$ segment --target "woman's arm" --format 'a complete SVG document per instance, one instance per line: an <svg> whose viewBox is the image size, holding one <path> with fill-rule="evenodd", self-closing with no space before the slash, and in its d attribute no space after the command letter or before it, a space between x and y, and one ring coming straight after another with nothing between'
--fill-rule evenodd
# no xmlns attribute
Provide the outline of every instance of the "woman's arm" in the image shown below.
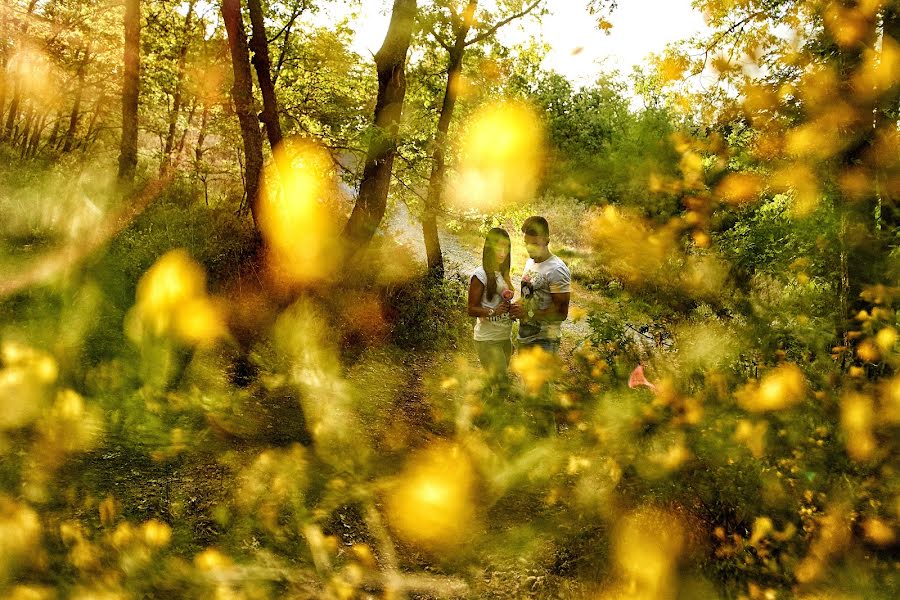
<svg viewBox="0 0 900 600"><path fill-rule="evenodd" d="M508 309L507 305L501 302L500 306L495 309L488 309L481 306L481 299L485 290L485 286L476 276L471 276L468 293L467 312L468 316L475 317L485 317L498 316L504 314Z"/></svg>

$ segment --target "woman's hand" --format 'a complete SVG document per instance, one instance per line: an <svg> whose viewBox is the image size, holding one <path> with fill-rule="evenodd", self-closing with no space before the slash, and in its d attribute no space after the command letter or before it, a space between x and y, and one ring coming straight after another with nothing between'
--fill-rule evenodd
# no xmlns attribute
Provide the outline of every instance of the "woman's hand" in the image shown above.
<svg viewBox="0 0 900 600"><path fill-rule="evenodd" d="M509 313L510 309L510 303L506 301L502 301L494 310L494 315L499 316Z"/></svg>
<svg viewBox="0 0 900 600"><path fill-rule="evenodd" d="M520 319L524 314L524 308L520 302L516 302L509 305L509 312L513 319Z"/></svg>

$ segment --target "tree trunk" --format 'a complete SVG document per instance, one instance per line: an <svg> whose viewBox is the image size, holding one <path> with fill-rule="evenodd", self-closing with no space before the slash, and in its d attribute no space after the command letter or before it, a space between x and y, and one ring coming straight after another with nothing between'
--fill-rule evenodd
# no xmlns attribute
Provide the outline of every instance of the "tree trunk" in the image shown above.
<svg viewBox="0 0 900 600"><path fill-rule="evenodd" d="M140 68L140 0L126 0L124 22L125 43L124 56L124 73L122 103L122 132L118 170L119 184L127 188L133 185L137 162L138 117Z"/></svg>
<svg viewBox="0 0 900 600"><path fill-rule="evenodd" d="M98 123L102 119L100 119L105 103L105 95L101 94L95 102L93 108L90 113L91 117L84 136L81 142L78 146L83 150L85 150L94 142L99 130Z"/></svg>
<svg viewBox="0 0 900 600"><path fill-rule="evenodd" d="M292 28L296 20L303 10L304 6L303 2L296 2L290 18L284 29L284 38L282 42L278 58L272 77L273 86L276 83L280 73L289 48L289 42Z"/></svg>
<svg viewBox="0 0 900 600"><path fill-rule="evenodd" d="M181 134L177 148L175 151L175 164L177 165L181 163L181 159L183 155L184 150L188 133L192 125L196 109L196 101L193 101L189 110L186 124Z"/></svg>
<svg viewBox="0 0 900 600"><path fill-rule="evenodd" d="M208 122L209 112L209 104L205 99L203 102L203 109L201 117L201 122L195 147L195 158L198 166L203 157L204 149L203 147L205 139Z"/></svg>
<svg viewBox="0 0 900 600"><path fill-rule="evenodd" d="M5 132L5 138L13 140L14 136L14 129L18 115L19 107L21 103L21 88L20 81L23 74L16 72L13 90L13 94L6 123ZM24 20L21 28L20 43L24 43L28 29L30 19L38 0L30 0L28 4ZM0 114L4 105L0 104ZM4 67L5 65L5 56L4 58Z"/></svg>
<svg viewBox="0 0 900 600"><path fill-rule="evenodd" d="M240 0L222 0L221 9L226 29L232 60L234 79L232 90L233 101L240 125L244 148L244 179L248 205L255 224L259 227L258 214L259 187L263 161L262 156L262 140L257 117L255 113L252 86L252 76L246 35L242 18Z"/></svg>
<svg viewBox="0 0 900 600"><path fill-rule="evenodd" d="M62 114L57 114L55 118L53 127L47 141L47 147L55 150L57 145L59 132L62 120Z"/></svg>
<svg viewBox="0 0 900 600"><path fill-rule="evenodd" d="M265 28L263 11L260 0L248 0L248 4L252 34L250 41L250 48L253 53L252 62L255 68L263 102L263 110L258 119L264 123L270 147L274 153L275 148L281 144L282 136L273 81L271 77L271 68L268 44Z"/></svg>
<svg viewBox="0 0 900 600"><path fill-rule="evenodd" d="M883 229L888 235L892 235L900 225L900 206L897 201L896 190L889 185L885 185L888 179L886 169L881 167L876 179L879 183L879 198L882 210ZM876 109L875 120L876 133L891 128L896 128L896 119L900 111L900 82L895 81L891 89L886 91ZM884 38L890 38L887 42L883 41L882 47L892 41L900 46L900 4L894 2L887 5L884 9L882 21L883 25L882 32ZM881 64L887 64L884 59Z"/></svg>
<svg viewBox="0 0 900 600"><path fill-rule="evenodd" d="M850 331L856 327L853 317L860 308L860 292L865 284L872 283L873 268L877 263L875 236L875 198L873 194L867 198L855 201L843 197L839 197L839 230L840 257L839 304L841 311L837 334L842 345L850 345ZM873 18L866 23L868 31L859 41L851 46L837 47L835 54L842 91L841 97L854 98L854 93L852 86L853 76L862 63L864 49L873 45L876 35L876 26ZM836 158L840 171L855 168L862 160L866 150L873 143L875 131L871 120L862 119L859 125L835 135L846 135L846 149ZM855 8L856 1L844 0L840 3L846 8ZM864 114L873 110L870 105L857 107Z"/></svg>
<svg viewBox="0 0 900 600"><path fill-rule="evenodd" d="M41 116L36 127L34 129L27 147L27 151L26 156L30 158L36 156L38 147L39 147L41 134L46 124L48 112L44 112Z"/></svg>
<svg viewBox="0 0 900 600"><path fill-rule="evenodd" d="M6 45L5 40L0 45L0 124L2 124L5 111L7 91L7 62ZM6 1L2 0L0 3L0 32L7 32L9 27L8 22L8 15L9 7ZM0 140L3 136L2 130L0 130Z"/></svg>
<svg viewBox="0 0 900 600"><path fill-rule="evenodd" d="M192 22L194 7L196 0L190 0L183 26L183 39L179 50L176 83L173 93L173 105L169 117L168 129L163 152L163 157L160 171L163 172L171 166L171 155L174 149L175 138L178 119L181 113L184 82L186 71L186 59L189 48L190 30Z"/></svg>
<svg viewBox="0 0 900 600"><path fill-rule="evenodd" d="M21 144L21 157L24 158L30 136L31 130L34 120L34 103L29 101L25 112L24 125L20 136L17 132L11 143L13 146Z"/></svg>
<svg viewBox="0 0 900 600"><path fill-rule="evenodd" d="M461 76L467 37L477 5L477 0L470 0L462 17L455 24L455 38L453 47L448 50L449 57L445 89L434 142L433 161L422 221L427 263L429 274L436 279L442 279L444 275L444 266L437 226L437 216L443 204L443 196L446 171L446 152L447 136L457 100L458 83Z"/></svg>
<svg viewBox="0 0 900 600"><path fill-rule="evenodd" d="M13 93L5 126L4 139L11 139L18 114L18 109L20 101L20 84L17 76L13 84Z"/></svg>
<svg viewBox="0 0 900 600"><path fill-rule="evenodd" d="M77 75L77 86L75 99L69 120L69 126L64 137L63 142L62 152L66 153L72 150L74 143L75 136L79 123L81 114L80 113L85 84L86 67L90 58L90 46L83 51L83 56L78 68Z"/></svg>
<svg viewBox="0 0 900 600"><path fill-rule="evenodd" d="M358 250L372 238L384 215L393 163L396 152L400 119L406 89L405 62L417 11L416 0L395 0L388 32L382 46L375 56L378 80L378 90L374 114L375 131L369 143L366 160L357 200L343 233L351 252Z"/></svg>

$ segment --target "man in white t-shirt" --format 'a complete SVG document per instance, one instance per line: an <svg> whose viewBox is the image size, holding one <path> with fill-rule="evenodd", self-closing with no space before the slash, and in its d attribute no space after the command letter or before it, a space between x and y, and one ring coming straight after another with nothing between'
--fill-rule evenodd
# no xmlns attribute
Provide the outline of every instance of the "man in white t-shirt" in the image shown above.
<svg viewBox="0 0 900 600"><path fill-rule="evenodd" d="M540 216L532 216L525 220L522 229L525 244L529 257L521 278L521 300L510 306L510 313L520 321L518 336L518 346L520 350L538 346L549 353L556 354L559 348L561 323L567 318L571 292L571 274L566 264L558 257L549 251L549 226L547 220Z"/></svg>

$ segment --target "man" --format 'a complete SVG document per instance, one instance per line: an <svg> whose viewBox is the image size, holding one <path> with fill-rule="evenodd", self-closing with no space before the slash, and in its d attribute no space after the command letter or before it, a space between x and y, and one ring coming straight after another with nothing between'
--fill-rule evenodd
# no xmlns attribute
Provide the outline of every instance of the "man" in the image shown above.
<svg viewBox="0 0 900 600"><path fill-rule="evenodd" d="M525 220L521 229L529 257L521 278L521 299L510 306L510 314L519 320L518 346L520 350L537 346L551 354L556 354L559 349L561 323L567 318L571 292L571 274L566 264L558 257L549 251L549 226L547 220L540 216L532 216Z"/></svg>

